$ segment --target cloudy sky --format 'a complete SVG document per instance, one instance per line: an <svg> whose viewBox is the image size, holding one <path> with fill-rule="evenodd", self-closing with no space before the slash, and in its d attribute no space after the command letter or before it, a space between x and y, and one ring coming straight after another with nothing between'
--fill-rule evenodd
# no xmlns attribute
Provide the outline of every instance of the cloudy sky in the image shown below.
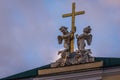
<svg viewBox="0 0 120 80"><path fill-rule="evenodd" d="M12 75L21 72L28 70L48 64L55 61L59 56L57 55L57 51L63 48L63 45L58 45L57 38L57 36L61 34L59 30L60 26L67 26L70 31L71 23L71 18L62 18L62 14L68 13L72 11L71 10L72 2L76 2L76 11L85 10L86 13L84 15L80 15L76 17L76 20L77 34L81 34L83 28L89 25L92 27L93 40L92 45L87 48L91 48L93 53L93 56L100 57L120 57L120 4L120 0L0 0L0 78Z"/></svg>

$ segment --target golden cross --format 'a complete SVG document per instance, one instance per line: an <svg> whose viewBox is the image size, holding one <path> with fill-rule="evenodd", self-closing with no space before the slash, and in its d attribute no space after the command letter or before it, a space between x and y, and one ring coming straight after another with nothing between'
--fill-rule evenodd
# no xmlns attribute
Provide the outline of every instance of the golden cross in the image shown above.
<svg viewBox="0 0 120 80"><path fill-rule="evenodd" d="M85 14L85 11L83 11L75 12L75 3L72 3L72 13L65 14L64 13L62 17L65 18L66 17L70 17L71 16L72 17L71 21L72 19L71 27L71 31L75 31L76 27L75 26L75 16L78 15ZM74 32L71 36L72 38L73 36L73 38L70 43L70 51L71 53L74 52Z"/></svg>

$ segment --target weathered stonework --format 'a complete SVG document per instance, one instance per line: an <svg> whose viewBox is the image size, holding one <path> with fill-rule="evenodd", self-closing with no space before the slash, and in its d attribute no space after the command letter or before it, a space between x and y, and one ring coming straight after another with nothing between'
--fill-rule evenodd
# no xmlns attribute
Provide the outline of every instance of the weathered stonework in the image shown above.
<svg viewBox="0 0 120 80"><path fill-rule="evenodd" d="M43 75L50 74L59 73L63 72L61 73L72 71L83 70L95 68L99 68L103 66L103 62L102 61L100 62L89 63L78 65L69 66L63 67L53 68L40 70L38 72L39 75Z"/></svg>

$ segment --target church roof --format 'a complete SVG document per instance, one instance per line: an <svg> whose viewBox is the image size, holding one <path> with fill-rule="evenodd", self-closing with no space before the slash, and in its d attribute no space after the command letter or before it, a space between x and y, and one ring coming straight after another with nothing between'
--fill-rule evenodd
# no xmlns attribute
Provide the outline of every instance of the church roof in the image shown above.
<svg viewBox="0 0 120 80"><path fill-rule="evenodd" d="M51 68L50 67L50 64L40 67L30 70L16 74L5 78L1 79L0 80L13 80L22 78L26 78L37 77L38 75L38 70L47 69ZM120 58L113 58L99 57L95 57L95 61L103 61L103 68L110 67L120 66Z"/></svg>

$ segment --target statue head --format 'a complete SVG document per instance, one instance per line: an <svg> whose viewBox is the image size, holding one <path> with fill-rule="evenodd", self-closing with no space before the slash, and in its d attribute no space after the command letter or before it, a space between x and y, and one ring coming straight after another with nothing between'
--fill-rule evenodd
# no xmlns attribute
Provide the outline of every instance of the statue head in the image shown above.
<svg viewBox="0 0 120 80"><path fill-rule="evenodd" d="M83 30L83 32L88 33L92 32L91 31L91 27L89 26L85 27Z"/></svg>
<svg viewBox="0 0 120 80"><path fill-rule="evenodd" d="M63 34L67 33L69 31L67 30L68 28L64 26L60 26L62 27L59 29L62 33L63 31Z"/></svg>

